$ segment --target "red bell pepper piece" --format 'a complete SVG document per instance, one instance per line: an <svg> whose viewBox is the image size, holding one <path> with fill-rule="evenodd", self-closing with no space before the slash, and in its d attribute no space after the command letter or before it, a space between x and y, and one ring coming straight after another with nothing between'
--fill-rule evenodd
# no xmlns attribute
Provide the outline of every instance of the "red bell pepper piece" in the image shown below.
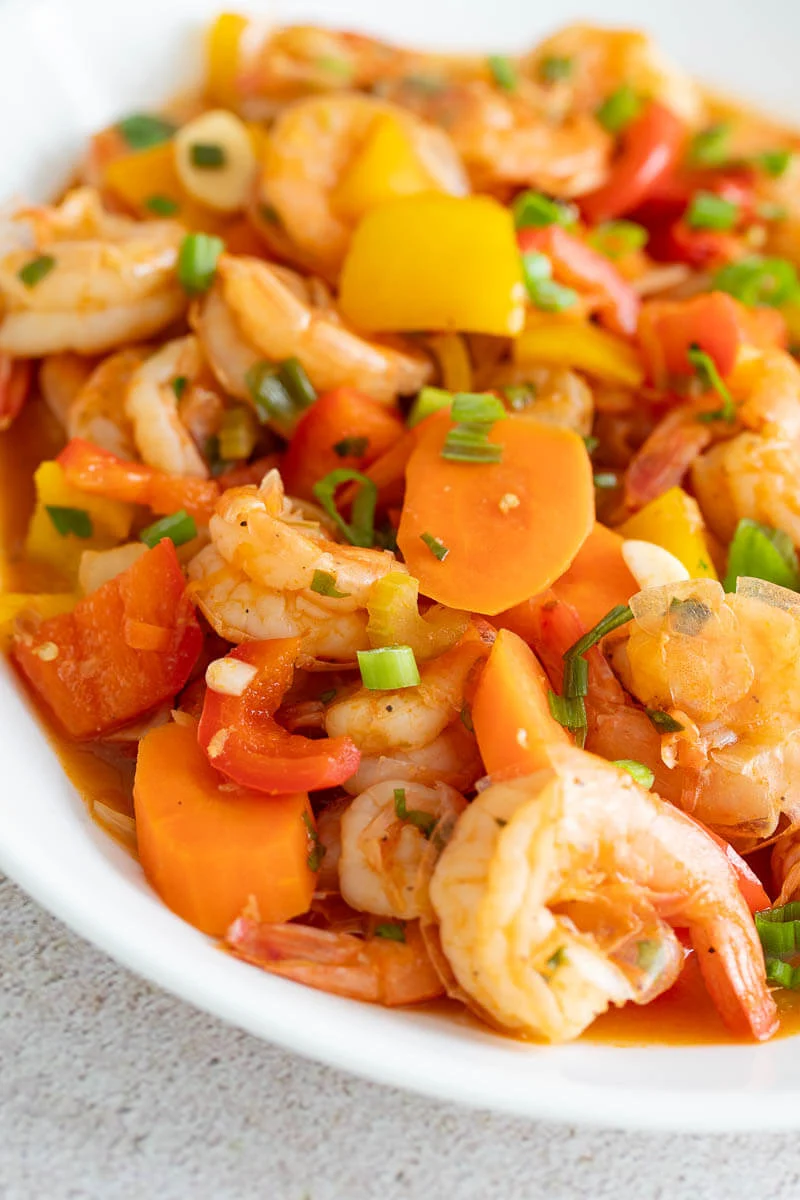
<svg viewBox="0 0 800 1200"><path fill-rule="evenodd" d="M119 501L143 505L160 514L170 514L183 509L202 523L207 523L214 510L220 491L217 481L188 477L174 476L145 464L125 460L80 438L73 438L58 456L57 461L62 466L67 482L78 489Z"/></svg>
<svg viewBox="0 0 800 1200"><path fill-rule="evenodd" d="M360 470L374 462L403 435L404 426L399 414L354 388L340 387L321 395L300 419L283 460L282 477L288 494L314 501L313 485L332 471L341 467Z"/></svg>
<svg viewBox="0 0 800 1200"><path fill-rule="evenodd" d="M669 174L679 160L685 141L686 131L682 122L669 109L653 100L623 133L620 153L612 165L609 179L603 186L581 199L580 204L585 217L592 223L598 223L629 213L645 202L650 195Z"/></svg>
<svg viewBox="0 0 800 1200"><path fill-rule="evenodd" d="M30 393L33 371L33 360L14 358L4 354L0 354L0 432L9 428L22 409Z"/></svg>
<svg viewBox="0 0 800 1200"><path fill-rule="evenodd" d="M240 696L207 689L198 732L199 743L213 766L238 784L263 792L277 794L308 791L337 786L355 774L360 761L360 751L348 737L313 739L290 733L277 723L273 717L292 682L300 641L299 637L265 641L250 641L237 646L221 661L248 664L257 671Z"/></svg>
<svg viewBox="0 0 800 1200"><path fill-rule="evenodd" d="M68 733L75 739L95 738L131 721L172 697L184 686L201 650L203 635L186 591L184 577L172 542L164 539L125 571L76 604L71 612L45 620L32 630L23 629L16 634L12 654L39 696L47 703Z"/></svg>
<svg viewBox="0 0 800 1200"><path fill-rule="evenodd" d="M556 280L579 290L591 290L601 293L603 301L598 313L601 321L613 332L630 337L636 330L640 307L640 300L635 290L622 276L610 260L557 224L542 228L524 228L518 234L518 242L523 252L538 251L550 259Z"/></svg>
<svg viewBox="0 0 800 1200"><path fill-rule="evenodd" d="M682 262L698 270L721 266L742 256L744 243L734 234L715 230L691 228L683 218L666 226L658 227L652 231L648 246L648 253L656 260L662 262Z"/></svg>

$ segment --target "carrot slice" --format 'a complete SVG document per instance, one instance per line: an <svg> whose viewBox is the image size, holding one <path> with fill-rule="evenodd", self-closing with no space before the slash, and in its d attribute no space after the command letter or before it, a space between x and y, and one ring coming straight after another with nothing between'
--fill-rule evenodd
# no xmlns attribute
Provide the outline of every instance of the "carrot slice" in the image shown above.
<svg viewBox="0 0 800 1200"><path fill-rule="evenodd" d="M501 462L488 464L463 463L442 458L441 451L452 424L449 411L432 416L418 430L418 441L406 470L406 494L397 540L411 573L419 579L422 593L449 606L491 616L546 588L567 570L594 525L594 496L591 466L582 439L569 430L548 426L521 415L495 422L488 441L503 447ZM423 539L424 533L438 539L449 551L442 559L434 555Z"/></svg>
<svg viewBox="0 0 800 1200"><path fill-rule="evenodd" d="M548 699L549 684L543 669L531 650L519 636L507 629L500 629L477 686L471 709L472 720L484 764L489 774L531 773L549 764L548 748L554 744L571 744L567 732L550 714Z"/></svg>
<svg viewBox="0 0 800 1200"><path fill-rule="evenodd" d="M134 797L139 857L148 881L168 907L204 933L221 937L253 897L262 921L282 922L304 913L310 905L316 877L307 865L314 822L305 792L269 798L245 788L236 788L210 766L198 744L194 725L167 724L150 732L140 744L135 780Z"/></svg>
<svg viewBox="0 0 800 1200"><path fill-rule="evenodd" d="M627 603L632 595L639 591L639 586L625 563L621 553L624 537L597 522L568 570L552 585L558 599L575 608L587 629L591 628L615 606Z"/></svg>

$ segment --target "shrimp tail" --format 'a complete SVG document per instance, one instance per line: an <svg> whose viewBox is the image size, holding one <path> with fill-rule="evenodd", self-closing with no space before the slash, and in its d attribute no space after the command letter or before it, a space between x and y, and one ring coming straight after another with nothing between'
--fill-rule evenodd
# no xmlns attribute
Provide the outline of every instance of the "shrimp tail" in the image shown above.
<svg viewBox="0 0 800 1200"><path fill-rule="evenodd" d="M775 1002L766 983L761 946L754 927L744 923L737 924L735 931L727 921L724 930L712 921L704 928L692 927L691 939L707 989L727 1027L738 1036L751 1036L760 1041L768 1040L778 1029L778 1017Z"/></svg>

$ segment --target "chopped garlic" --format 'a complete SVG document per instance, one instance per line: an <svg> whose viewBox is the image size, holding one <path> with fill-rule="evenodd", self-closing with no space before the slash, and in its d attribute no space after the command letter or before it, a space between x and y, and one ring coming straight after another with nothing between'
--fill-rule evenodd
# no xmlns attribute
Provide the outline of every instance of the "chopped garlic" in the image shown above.
<svg viewBox="0 0 800 1200"><path fill-rule="evenodd" d="M241 696L255 677L257 673L257 668L250 664L226 657L211 662L206 671L205 680L209 689L220 694L232 696Z"/></svg>
<svg viewBox="0 0 800 1200"><path fill-rule="evenodd" d="M32 652L43 662L52 662L58 657L59 653L58 646L54 643L50 641L44 643Z"/></svg>
<svg viewBox="0 0 800 1200"><path fill-rule="evenodd" d="M520 499L515 493L504 493L499 502L499 510L505 515L512 510L520 506Z"/></svg>
<svg viewBox="0 0 800 1200"><path fill-rule="evenodd" d="M689 571L675 556L661 546L643 540L629 539L623 542L621 552L624 561L640 588L646 588L668 585L690 579Z"/></svg>
<svg viewBox="0 0 800 1200"><path fill-rule="evenodd" d="M222 754L231 730L228 728L224 728L217 731L210 740L207 749L207 755L209 759L214 759Z"/></svg>

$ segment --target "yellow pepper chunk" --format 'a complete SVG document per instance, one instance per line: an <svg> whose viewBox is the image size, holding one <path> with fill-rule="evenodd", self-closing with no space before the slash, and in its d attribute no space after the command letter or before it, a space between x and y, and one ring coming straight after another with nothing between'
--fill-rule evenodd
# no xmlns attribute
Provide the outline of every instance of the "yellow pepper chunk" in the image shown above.
<svg viewBox="0 0 800 1200"><path fill-rule="evenodd" d="M39 466L34 475L37 499L35 510L30 523L25 546L27 557L46 563L57 570L70 583L76 582L81 555L86 550L109 549L128 536L134 516L134 506L85 493L67 484L61 466L55 461L46 461ZM48 511L47 507L79 509L88 514L92 525L91 537L82 538L70 533L63 535L59 533Z"/></svg>
<svg viewBox="0 0 800 1200"><path fill-rule="evenodd" d="M691 578L718 578L707 546L704 524L697 501L676 485L649 503L615 530L626 538L646 541L662 547L674 555L688 570Z"/></svg>
<svg viewBox="0 0 800 1200"><path fill-rule="evenodd" d="M369 211L355 230L343 268L340 287L340 306L345 317L361 330L379 332L434 330L464 331L513 336L521 330L524 320L524 288L511 211L486 196L457 197L429 192L391 201Z"/></svg>
<svg viewBox="0 0 800 1200"><path fill-rule="evenodd" d="M404 196L440 189L417 154L406 130L397 119L391 116L382 116L375 120L365 141L345 171L331 198L334 209L344 218L355 223L377 205Z"/></svg>
<svg viewBox="0 0 800 1200"><path fill-rule="evenodd" d="M77 602L78 597L70 593L44 594L16 593L0 594L0 651L6 652L10 649L16 618L23 610L30 610L45 619L70 611Z"/></svg>
<svg viewBox="0 0 800 1200"><path fill-rule="evenodd" d="M552 318L540 321L524 330L512 346L514 362L574 368L607 382L633 387L640 386L644 379L644 372L639 355L628 342L593 325Z"/></svg>
<svg viewBox="0 0 800 1200"><path fill-rule="evenodd" d="M181 185L175 162L174 142L170 140L146 149L127 153L111 161L104 171L104 185L126 203L137 216L153 218L167 216L181 221L188 229L216 233L225 228L225 219L192 199ZM175 210L171 212L163 209L162 201L175 206Z"/></svg>
<svg viewBox="0 0 800 1200"><path fill-rule="evenodd" d="M233 13L222 13L215 19L208 32L206 47L206 93L214 103L226 107L234 107L238 96L236 83L239 72L240 48L242 36L249 23L246 17Z"/></svg>

